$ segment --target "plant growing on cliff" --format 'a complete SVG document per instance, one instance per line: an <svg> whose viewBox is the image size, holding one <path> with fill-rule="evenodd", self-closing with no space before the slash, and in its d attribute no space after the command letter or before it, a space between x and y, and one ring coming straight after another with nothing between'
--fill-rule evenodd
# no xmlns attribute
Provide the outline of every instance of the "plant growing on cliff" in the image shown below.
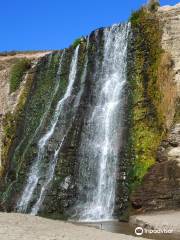
<svg viewBox="0 0 180 240"><path fill-rule="evenodd" d="M148 8L151 12L155 12L160 5L160 4L159 0L149 0L148 4Z"/></svg>
<svg viewBox="0 0 180 240"><path fill-rule="evenodd" d="M11 93L15 91L19 88L21 81L22 83L24 73L29 69L31 65L31 61L29 59L23 58L25 59L18 59L16 63L13 66L10 73L10 91Z"/></svg>
<svg viewBox="0 0 180 240"><path fill-rule="evenodd" d="M147 171L156 161L156 151L166 131L165 122L167 114L167 107L163 104L170 104L170 100L167 92L170 91L169 84L166 85L166 89L163 87L164 81L171 78L170 73L171 75L170 57L165 54L161 46L162 32L161 25L157 15L146 8L142 8L138 11L133 13L131 17L131 22L133 38L131 44L133 59L133 63L129 66L128 75L131 91L131 118L130 137L131 135L130 143L133 150L132 151L133 165L130 172L130 184L132 189L140 183ZM166 77L162 72L162 68L166 73Z"/></svg>
<svg viewBox="0 0 180 240"><path fill-rule="evenodd" d="M14 112L5 115L3 121L3 130L4 134L2 148L2 156L3 168L0 173L3 181L3 185L2 196L0 193L0 206L4 205L4 209L12 199L10 195L22 187L21 184L23 183L26 172L31 160L36 152L35 146L30 144L34 137L36 130L40 124L40 122L51 103L51 107L46 116L47 120L51 115L51 111L53 111L61 95L64 94L65 88L65 84L67 84L67 79L69 70L66 66L66 63L69 67L72 54L67 50L62 71L62 78L57 92L54 96L54 90L57 83L57 74L60 58L60 52L55 52L51 55L47 55L40 59L35 69L32 74L28 74L26 81L22 89L20 97L19 97L17 106ZM4 176L7 172L6 181L4 181ZM54 104L50 101L54 101L55 98L56 100Z"/></svg>
<svg viewBox="0 0 180 240"><path fill-rule="evenodd" d="M2 143L1 150L2 148L1 154L2 168L0 174L0 178L4 173L5 175L5 171L4 171L7 167L9 163L9 154L10 154L13 143L17 138L17 127L21 128L22 127L21 123L23 118L24 118L24 108L26 104L29 94L30 90L32 86L33 79L30 75L26 80L25 86L19 98L16 108L14 112L7 112L4 116L2 120L2 128L3 134Z"/></svg>
<svg viewBox="0 0 180 240"><path fill-rule="evenodd" d="M75 40L72 45L73 48L76 48L80 43L84 41L84 37L79 38L75 39Z"/></svg>

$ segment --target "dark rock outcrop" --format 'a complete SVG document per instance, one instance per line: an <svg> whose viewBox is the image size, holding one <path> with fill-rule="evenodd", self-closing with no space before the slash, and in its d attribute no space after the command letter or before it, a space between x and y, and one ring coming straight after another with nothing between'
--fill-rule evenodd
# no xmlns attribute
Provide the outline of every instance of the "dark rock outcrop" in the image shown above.
<svg viewBox="0 0 180 240"><path fill-rule="evenodd" d="M158 162L153 166L145 176L143 180L142 186L141 186L133 193L131 197L132 207L135 209L141 209L142 211L157 210L161 210L176 209L180 208L180 124L176 124L172 129L167 139L168 140L163 141L158 151L157 157Z"/></svg>

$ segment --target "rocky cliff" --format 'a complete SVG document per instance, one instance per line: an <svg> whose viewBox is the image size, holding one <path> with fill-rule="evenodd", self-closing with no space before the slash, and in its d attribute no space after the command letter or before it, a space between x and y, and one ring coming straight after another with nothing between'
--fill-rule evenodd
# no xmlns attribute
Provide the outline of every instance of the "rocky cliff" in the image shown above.
<svg viewBox="0 0 180 240"><path fill-rule="evenodd" d="M129 189L131 193L130 200L133 208L144 211L157 209L180 208L179 136L180 132L179 107L178 99L180 92L180 4L173 7L162 7L155 13L144 7L131 15L131 30L130 24L122 25L116 25L110 28L104 28L94 31L86 38L77 39L69 48L59 51L18 54L14 56L0 56L0 84L1 88L0 103L0 113L1 129L0 133L1 147L1 160L0 209L7 211L34 212L42 215L61 218L76 214L77 209L72 207L77 201L82 202L93 198L88 193L96 188L98 175L97 170L101 153L105 154L101 145L105 146L111 163L117 160L116 169L112 172L112 165L102 171L107 170L112 173L116 182L114 216L119 217L128 207ZM93 128L98 127L102 137L107 136L107 130L103 132L102 109L104 109L105 95L111 86L104 86L97 81L110 78L117 80L117 73L122 75L127 81L123 86L121 102L118 106L117 112L119 117L118 123L114 122L113 126L118 126L112 132L118 142L103 141ZM112 44L118 34L119 45ZM116 64L120 59L122 65L118 68ZM109 59L115 67L110 68ZM104 91L100 102L101 89ZM111 126L107 120L106 127ZM111 106L113 111L114 105L106 104ZM95 116L97 120L93 122Z"/></svg>
<svg viewBox="0 0 180 240"><path fill-rule="evenodd" d="M19 59L25 59L23 58L30 59L35 65L37 62L37 60L45 55L51 53L49 52L40 52L34 53L28 52L30 53L18 53L12 56L7 54L6 56L2 55L0 57L0 85L1 89L0 98L0 115L4 115L9 111L13 112L18 101L18 97L20 94L20 87L16 93L11 93L10 95L10 84L9 80L10 76L10 72L12 67L16 62Z"/></svg>
<svg viewBox="0 0 180 240"><path fill-rule="evenodd" d="M166 140L164 140L158 150L157 157L157 162L149 171L145 176L143 180L142 186L137 189L133 194L131 198L133 207L142 211L158 210L179 209L180 207L180 157L179 159L180 153L180 124L176 123L172 128Z"/></svg>
<svg viewBox="0 0 180 240"><path fill-rule="evenodd" d="M17 90L17 91L11 93L10 90L10 79L11 71L12 67L16 64L18 60L27 59L28 59L32 62L32 66L37 64L38 59L51 52L30 52L24 53L2 54L0 57L0 86L1 90L0 95L0 146L1 152L2 150L2 137L3 132L2 127L2 120L5 115L9 112L14 113L21 96L23 93L26 84L25 71L22 77L22 81L21 85ZM0 155L0 172L2 171L3 167L2 159L2 155Z"/></svg>
<svg viewBox="0 0 180 240"><path fill-rule="evenodd" d="M174 78L177 85L177 88L178 96L180 96L180 43L180 4L178 4L174 6L167 6L161 7L158 9L158 13L163 25L163 30L162 43L163 49L170 53L174 62L174 68L175 76Z"/></svg>
<svg viewBox="0 0 180 240"><path fill-rule="evenodd" d="M80 142L85 130L89 131L94 125L90 117L94 108L96 107L99 96L96 92L101 90L99 81L102 74L111 74L110 64L104 63L105 46L110 52L112 60L116 57L111 53L112 48L109 47L109 42L105 43L105 37L110 37L110 41L114 41L113 35L120 33L124 34L124 43L126 46L128 39L128 30L127 25L116 25L112 28L100 29L94 31L86 38L79 39L70 47L61 51L54 51L43 56L30 66L24 73L22 81L19 87L12 94L20 96L14 100L16 106L14 111L8 111L4 113L2 126L3 130L2 153L1 155L3 167L1 185L1 209L8 211L14 211L29 212L34 211L34 207L41 206L38 209L38 214L54 217L66 217L67 214L74 215L74 209L70 210L79 197L81 202L85 200L86 196L78 185L79 177L83 172L79 172L81 155L90 160L89 149L79 150L84 144ZM118 187L125 190L121 192L117 191L116 198L116 213L119 213L124 206L124 202L127 202L127 188L124 184L124 167L118 174ZM92 181L92 185L85 181L84 191L92 190L95 178L91 178L96 170L94 168L88 173ZM125 117L122 113L121 121L117 120L118 128L120 123L122 131L117 132L117 139L121 138L125 128ZM121 112L126 98L122 95L121 105L116 105ZM114 68L125 74L125 65L120 68ZM116 148L115 150L119 156L120 148ZM123 42L120 37L116 39L122 44ZM19 71L19 65L14 68ZM5 80L11 83L11 78ZM117 160L115 153L112 157ZM82 192L80 198L78 194L80 191ZM121 56L121 50L118 54ZM122 58L123 64L125 58ZM97 159L97 153L94 154ZM112 64L116 64L115 60ZM116 72L113 76L117 76ZM21 94L17 93L21 90ZM92 143L94 138L92 135ZM88 164L87 160L84 164Z"/></svg>
<svg viewBox="0 0 180 240"><path fill-rule="evenodd" d="M163 29L162 40L162 46L165 51L171 54L171 57L173 61L173 67L172 84L166 90L167 93L172 86L173 82L176 84L175 90L170 96L170 103L165 105L168 110L168 133L164 136L160 145L157 150L156 159L156 164L152 167L150 169L143 179L142 184L136 191L134 191L131 197L132 204L135 209L139 209L142 211L174 209L180 209L180 167L179 163L180 149L180 131L179 127L180 121L179 116L180 110L179 108L180 80L180 14L180 4L173 6L166 6L158 8L158 15L160 19ZM171 99L173 102L173 98L176 99L176 106L171 105ZM164 78L164 87L167 83Z"/></svg>

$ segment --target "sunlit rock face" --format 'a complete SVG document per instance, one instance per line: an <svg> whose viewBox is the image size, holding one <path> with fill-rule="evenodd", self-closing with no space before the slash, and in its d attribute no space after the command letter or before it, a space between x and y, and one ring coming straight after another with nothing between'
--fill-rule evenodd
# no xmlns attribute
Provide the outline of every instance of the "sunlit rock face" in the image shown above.
<svg viewBox="0 0 180 240"><path fill-rule="evenodd" d="M163 30L162 45L164 49L170 53L171 53L173 61L174 61L175 80L177 84L177 91L180 98L180 4L178 4L174 6L168 6L160 7L158 11L158 13L162 22L163 26Z"/></svg>
<svg viewBox="0 0 180 240"><path fill-rule="evenodd" d="M178 99L180 96L180 4L178 4L174 6L166 6L158 8L158 12L157 13L160 18L161 23L163 32L162 39L162 46L165 51L171 54L173 62L173 70L174 72L169 86L166 90L167 93L175 82L175 88L173 88L177 91L170 95L170 100L167 106L168 112L166 123L169 130L167 137L163 140L161 144L157 150L156 158L157 162L148 172L145 176L141 185L132 193L131 198L132 205L134 209L138 209L138 213L140 211L164 210L171 209L180 209L180 167L179 163L180 151L180 129L179 108ZM173 102L173 99L177 99L177 109L171 105L171 99ZM174 115L175 113L175 118L173 121ZM164 82L165 87L166 82Z"/></svg>
<svg viewBox="0 0 180 240"><path fill-rule="evenodd" d="M18 61L24 59L28 59L30 63L31 61L32 72L38 60L44 56L50 53L49 51L46 51L42 52L26 52L22 53L18 52L2 53L0 55L0 87L1 91L0 92L0 149L2 148L3 134L4 134L2 125L4 116L9 112L14 113L16 110L19 100L20 102L20 97L25 89L25 87L27 78L28 77L23 74L22 81L19 88L14 92L10 93L10 80L11 70L14 65ZM2 156L0 156L0 172L2 172L3 167L3 163ZM31 74L30 71L29 74Z"/></svg>

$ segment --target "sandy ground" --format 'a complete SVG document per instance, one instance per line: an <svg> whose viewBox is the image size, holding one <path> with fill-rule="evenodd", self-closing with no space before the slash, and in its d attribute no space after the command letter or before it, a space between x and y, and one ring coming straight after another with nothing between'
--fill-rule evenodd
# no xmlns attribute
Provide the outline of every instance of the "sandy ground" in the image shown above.
<svg viewBox="0 0 180 240"><path fill-rule="evenodd" d="M139 239L141 240L146 238L138 238L131 236L124 235L107 232L90 227L80 226L65 222L53 220L27 215L11 213L0 213L0 240L135 240Z"/></svg>
<svg viewBox="0 0 180 240"><path fill-rule="evenodd" d="M180 211L163 211L159 212L155 212L150 214L145 214L133 216L130 218L130 222L131 224L140 226L145 228L152 229L161 229L165 228L168 229L172 229L174 233L179 235L179 240L180 238Z"/></svg>

